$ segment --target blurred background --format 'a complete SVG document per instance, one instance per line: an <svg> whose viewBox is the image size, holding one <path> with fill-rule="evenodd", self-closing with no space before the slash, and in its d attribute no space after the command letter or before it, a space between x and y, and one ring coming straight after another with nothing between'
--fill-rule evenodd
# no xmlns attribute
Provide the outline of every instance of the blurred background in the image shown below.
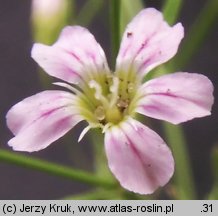
<svg viewBox="0 0 218 216"><path fill-rule="evenodd" d="M51 43L55 41L59 31L64 26L59 19L68 20L68 23L84 25L94 34L97 40L102 46L108 58L111 59L111 46L109 22L109 12L108 8L109 0L96 0L89 4L90 10L94 7L96 11L92 16L82 17L82 11L89 1L83 0L75 0L73 5L68 0L67 10L72 11L65 18L60 14L49 21L51 26L60 25L56 28L57 32L52 34L51 39L43 37L49 29L45 28L39 35L33 34L33 24L31 9L32 2L28 0L17 1L11 0L0 0L0 98L0 149L12 150L7 145L7 141L13 136L7 128L5 121L5 116L10 107L24 98L43 90L53 88L49 81L48 77L42 75L36 63L31 59L30 55L31 47L35 41ZM91 187L84 184L49 175L40 172L0 162L0 199L59 199L64 197L86 191ZM197 199L202 199L206 197L215 181L212 170L211 155L212 150L218 145L218 107L216 99L215 101L211 116L194 120L183 124L186 136L197 193ZM94 169L92 147L87 136L78 144L77 139L82 127L78 126L69 133L64 138L60 139L46 149L39 152L25 155L34 156L54 162L80 169L91 171ZM207 34L206 38L199 48L197 52L185 67L180 69L184 71L202 73L210 78L214 84L215 90L215 99L218 95L217 83L218 85L218 24L216 19L216 24ZM182 22L185 28L186 35L188 35L190 28L204 7L207 1L203 0L194 0L190 1L184 1L179 17L177 21ZM164 1L144 1L147 7L154 7L160 10ZM159 121L153 123L153 129L164 137L163 132L159 126ZM34 25L37 28L36 22Z"/></svg>

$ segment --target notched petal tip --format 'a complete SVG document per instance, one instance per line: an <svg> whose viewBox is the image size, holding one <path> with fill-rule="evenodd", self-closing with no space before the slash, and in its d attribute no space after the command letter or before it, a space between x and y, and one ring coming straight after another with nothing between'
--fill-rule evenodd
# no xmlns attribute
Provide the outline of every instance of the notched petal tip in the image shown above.
<svg viewBox="0 0 218 216"><path fill-rule="evenodd" d="M169 26L167 22L163 20L163 16L161 12L153 8L147 8L138 13L128 25L124 33L121 43L120 49L117 57L116 66L116 70L127 70L134 66L138 75L144 76L150 71L157 66L170 60L176 53L178 49L179 45L181 41L184 36L184 30L182 24L178 23L173 26Z"/></svg>
<svg viewBox="0 0 218 216"><path fill-rule="evenodd" d="M77 84L88 80L91 73L95 72L94 76L101 72L108 73L109 71L107 62L106 57L103 50L92 34L86 28L79 26L66 26L61 32L59 37L57 41L51 46L44 45L36 42L33 46L31 53L32 58L45 70L45 72L52 76L63 80L69 83Z"/></svg>
<svg viewBox="0 0 218 216"><path fill-rule="evenodd" d="M6 116L6 119L8 127L13 133L16 136L10 140L7 144L17 151L24 151L31 152L40 150L45 148L52 143L61 137L74 127L78 123L84 119L79 115L78 108L74 105L74 100L75 96L68 92L50 90L52 91L45 91L29 97L21 101L13 106L8 112Z"/></svg>
<svg viewBox="0 0 218 216"><path fill-rule="evenodd" d="M213 89L213 85L211 81L205 76L200 74L183 72L176 72L178 73L168 74L154 79L147 82L141 87L140 91L143 96L141 98L138 102L138 106L136 111L144 115L154 118L167 121L174 124L178 124L196 118L198 118L210 115L211 113L212 106L214 102Z"/></svg>
<svg viewBox="0 0 218 216"><path fill-rule="evenodd" d="M163 186L167 183L172 176L174 171L174 162L173 157L171 152L167 146L161 138L153 131L137 121L132 119L128 119L127 121L116 127L112 127L106 132L105 139L105 145L106 153L108 160L109 167L112 172L118 180L123 187L128 190L141 194L150 194L154 192L158 187Z"/></svg>
<svg viewBox="0 0 218 216"><path fill-rule="evenodd" d="M27 145L17 145L16 141L16 137L13 138L8 141L8 146L10 146L14 151L27 152L32 153L30 152L35 152L41 150L40 147L38 150L36 145L34 149L33 148L29 148L25 146Z"/></svg>
<svg viewBox="0 0 218 216"><path fill-rule="evenodd" d="M41 65L40 62L41 60L46 59L45 54L46 49L50 47L49 46L39 43L34 43L31 50L31 57L40 65Z"/></svg>

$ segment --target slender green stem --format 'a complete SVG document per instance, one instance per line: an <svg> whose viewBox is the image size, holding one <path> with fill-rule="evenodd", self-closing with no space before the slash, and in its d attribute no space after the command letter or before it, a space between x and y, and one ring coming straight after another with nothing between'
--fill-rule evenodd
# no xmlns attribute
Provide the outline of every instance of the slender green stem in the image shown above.
<svg viewBox="0 0 218 216"><path fill-rule="evenodd" d="M72 24L74 22L75 18L75 10L76 12L75 8L76 10L75 4L75 0L68 0L67 3L67 9L65 14L66 18L65 23L68 25Z"/></svg>
<svg viewBox="0 0 218 216"><path fill-rule="evenodd" d="M127 25L131 20L138 12L144 8L144 4L143 4L142 0L134 0L134 4L132 3L133 1L131 0L119 0L121 1L120 10L120 35L122 35Z"/></svg>
<svg viewBox="0 0 218 216"><path fill-rule="evenodd" d="M182 6L183 1L181 0L165 0L165 2L163 6L163 9L162 10L166 21L170 24L174 24L174 22L175 22L177 18L179 13Z"/></svg>
<svg viewBox="0 0 218 216"><path fill-rule="evenodd" d="M108 179L114 179L114 178L111 173L108 167L107 159L105 154L104 143L104 136L100 130L98 129L93 129L91 135L90 133L90 138L92 142L94 151L94 153L95 159L94 157L95 164L94 162L95 167L95 171L97 176L103 176Z"/></svg>
<svg viewBox="0 0 218 216"><path fill-rule="evenodd" d="M84 5L80 11L76 19L76 23L83 26L88 26L92 21L98 12L102 7L104 3L104 0L88 0Z"/></svg>
<svg viewBox="0 0 218 216"><path fill-rule="evenodd" d="M0 162L8 163L40 171L51 174L53 175L62 177L76 181L82 182L90 185L99 186L106 188L114 188L116 187L116 183L97 177L97 176L87 172L78 170L65 166L49 162L39 159L20 154L15 153L4 150L0 150Z"/></svg>
<svg viewBox="0 0 218 216"><path fill-rule="evenodd" d="M174 60L173 63L174 66L179 69L183 67L188 63L197 51L212 28L213 26L217 24L218 12L218 1L216 0L208 0L210 1L206 1L206 3L205 7L204 7L191 28L190 32L187 35L183 44L180 51Z"/></svg>
<svg viewBox="0 0 218 216"><path fill-rule="evenodd" d="M111 190L103 190L99 189L101 190L96 190L87 192L85 193L73 195L69 195L69 196L63 198L63 199L68 200L97 200L114 199L121 199L121 197L115 192L117 191Z"/></svg>
<svg viewBox="0 0 218 216"><path fill-rule="evenodd" d="M112 53L112 62L113 68L115 64L115 60L118 52L120 40L120 0L110 0L110 19L111 31L111 35Z"/></svg>
<svg viewBox="0 0 218 216"><path fill-rule="evenodd" d="M164 131L166 135L167 143L171 146L175 160L176 169L175 173L177 193L179 199L195 199L195 188L191 169L190 164L189 154L187 149L186 147L186 143L185 136L183 132L182 127L169 124L170 123L165 123L163 124L164 128Z"/></svg>

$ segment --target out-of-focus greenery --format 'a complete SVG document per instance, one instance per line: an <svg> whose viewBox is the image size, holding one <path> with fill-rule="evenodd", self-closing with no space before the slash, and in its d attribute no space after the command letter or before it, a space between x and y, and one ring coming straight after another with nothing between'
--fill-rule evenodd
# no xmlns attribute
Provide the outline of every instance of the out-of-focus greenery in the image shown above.
<svg viewBox="0 0 218 216"><path fill-rule="evenodd" d="M106 1L98 0L87 0L84 5L75 18L76 19L72 22L78 25L85 26L89 26L92 22L93 20L97 15L100 10L103 6L105 2Z"/></svg>
<svg viewBox="0 0 218 216"><path fill-rule="evenodd" d="M126 26L137 13L145 7L145 4L140 0L134 0L134 4L130 3L132 2L128 0L120 0L120 17L119 21L120 25L120 35L122 36L123 33L126 27Z"/></svg>

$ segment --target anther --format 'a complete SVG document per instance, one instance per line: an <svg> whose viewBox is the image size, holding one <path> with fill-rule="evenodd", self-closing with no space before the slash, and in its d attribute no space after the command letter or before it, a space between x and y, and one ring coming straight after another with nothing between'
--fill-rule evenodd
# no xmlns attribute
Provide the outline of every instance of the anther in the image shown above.
<svg viewBox="0 0 218 216"><path fill-rule="evenodd" d="M121 108L127 108L129 104L129 100L126 99L126 100L120 98L117 103L117 106Z"/></svg>
<svg viewBox="0 0 218 216"><path fill-rule="evenodd" d="M104 106L107 107L109 103L108 102L107 98L102 94L102 88L95 80L91 80L89 83L90 88L91 88L95 89L95 93L94 95L96 99L101 101Z"/></svg>
<svg viewBox="0 0 218 216"><path fill-rule="evenodd" d="M113 77L113 83L110 87L110 92L112 93L111 96L110 107L113 107L115 104L118 98L119 83L119 79L117 77Z"/></svg>

